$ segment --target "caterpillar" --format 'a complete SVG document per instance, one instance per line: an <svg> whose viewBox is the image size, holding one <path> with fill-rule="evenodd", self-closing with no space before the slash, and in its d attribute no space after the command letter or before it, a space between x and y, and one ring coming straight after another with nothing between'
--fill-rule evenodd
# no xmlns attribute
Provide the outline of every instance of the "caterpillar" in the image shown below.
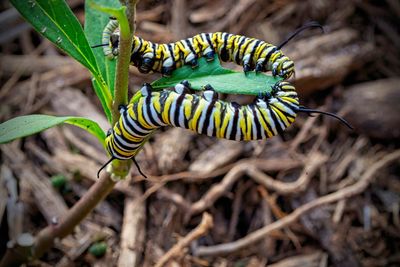
<svg viewBox="0 0 400 267"><path fill-rule="evenodd" d="M351 128L349 124L341 118L331 113L306 108L299 105L299 100L295 88L288 81L279 81L272 88L270 93L259 94L251 104L243 105L233 102L226 102L218 99L218 95L210 85L206 85L201 95L192 94L190 85L186 80L175 86L172 90L154 91L148 83L141 88L141 98L135 103L120 107L121 116L105 140L107 150L112 157L99 171L114 159L126 160L133 159L141 174L145 176L141 171L134 158L146 139L154 130L167 125L189 129L200 134L238 141L245 141L266 139L281 133L293 123L298 112L313 113L320 113L335 117Z"/></svg>
<svg viewBox="0 0 400 267"><path fill-rule="evenodd" d="M166 76L170 76L172 71L184 65L189 65L193 68L197 67L199 57L205 57L207 61L213 61L216 53L222 61L227 61L234 62L242 66L245 73L254 70L258 72L272 71L273 76L279 76L286 80L294 74L294 62L282 53L281 48L299 33L305 29L312 27L318 27L323 29L321 25L315 22L311 22L302 26L293 33L283 42L277 46L258 39L224 32L204 33L198 34L190 38L167 44L160 44L147 41L137 36L134 36L131 57L131 63L137 67L141 73L159 72ZM118 24L115 19L111 19L103 31L102 40L103 51L106 57L112 58L118 55L119 31L117 30Z"/></svg>

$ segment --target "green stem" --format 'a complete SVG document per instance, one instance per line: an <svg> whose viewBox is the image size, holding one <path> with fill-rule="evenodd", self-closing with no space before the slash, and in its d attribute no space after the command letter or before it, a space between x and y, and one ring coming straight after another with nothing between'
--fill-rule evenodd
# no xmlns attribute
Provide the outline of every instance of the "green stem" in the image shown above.
<svg viewBox="0 0 400 267"><path fill-rule="evenodd" d="M113 126L118 121L120 116L119 109L120 105L126 105L128 102L129 66L130 62L133 39L135 31L135 23L131 24L130 21L135 22L136 16L136 1L131 1L127 4L121 10L125 13L119 12L115 15L118 21L120 29L119 52L116 69L115 90L115 95L112 107L112 120ZM115 160L112 165L112 179L123 179L129 172L131 161L119 161ZM130 2L134 2L133 6Z"/></svg>
<svg viewBox="0 0 400 267"><path fill-rule="evenodd" d="M120 29L119 52L117 64L116 68L115 91L115 96L112 107L113 125L118 121L120 115L119 112L119 105L126 105L128 101L128 90L129 72L129 68L133 36L134 29L130 30L129 23L127 17L124 15L117 17L119 23ZM125 6L122 10L126 11Z"/></svg>

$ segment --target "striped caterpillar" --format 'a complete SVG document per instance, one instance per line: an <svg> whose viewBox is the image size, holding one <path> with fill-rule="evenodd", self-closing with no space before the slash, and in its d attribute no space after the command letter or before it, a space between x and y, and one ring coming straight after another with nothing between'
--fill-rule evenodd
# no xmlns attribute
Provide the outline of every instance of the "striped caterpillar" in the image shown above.
<svg viewBox="0 0 400 267"><path fill-rule="evenodd" d="M272 92L258 95L252 104L240 105L234 102L226 102L218 99L218 95L210 85L206 85L201 95L192 94L190 85L186 80L175 86L172 90L154 91L148 83L141 88L141 96L139 100L132 104L120 108L121 115L119 120L108 135L105 141L108 152L112 157L99 171L114 159L122 160L133 159L141 174L145 176L141 171L134 158L146 139L154 130L167 125L189 129L200 134L238 141L245 141L266 139L281 133L293 123L298 112L313 113L320 113L335 117L351 128L349 124L341 118L331 113L305 108L299 105L299 100L294 87L288 81L279 81L272 88Z"/></svg>
<svg viewBox="0 0 400 267"><path fill-rule="evenodd" d="M294 65L293 61L283 54L280 49L299 33L305 29L312 27L318 27L322 29L321 25L315 22L311 22L299 28L277 47L273 45L258 39L223 32L207 33L202 33L189 38L172 43L164 44L160 44L147 41L137 36L134 36L131 57L131 63L138 67L139 71L143 73L149 73L150 71L162 73L165 76L170 76L172 71L184 65L189 65L193 68L197 67L199 57L204 57L209 61L213 60L216 53L222 61L234 62L242 66L245 73L254 70L258 72L272 71L273 76L279 76L287 80L294 72ZM104 53L108 58L112 58L118 55L119 51L119 38L118 23L116 19L111 19L104 29L102 37L102 44Z"/></svg>

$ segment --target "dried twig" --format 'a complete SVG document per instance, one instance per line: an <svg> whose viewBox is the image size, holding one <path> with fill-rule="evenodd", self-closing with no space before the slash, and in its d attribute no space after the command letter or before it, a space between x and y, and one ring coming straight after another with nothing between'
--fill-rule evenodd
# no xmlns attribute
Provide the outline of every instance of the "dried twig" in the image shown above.
<svg viewBox="0 0 400 267"><path fill-rule="evenodd" d="M176 243L167 253L162 256L155 266L157 267L161 267L163 266L171 259L182 253L182 250L186 247L193 241L206 234L213 225L213 220L211 216L207 213L204 213L201 221L199 225L189 233L183 238Z"/></svg>
<svg viewBox="0 0 400 267"><path fill-rule="evenodd" d="M364 191L368 186L378 171L395 161L400 159L400 150L396 150L375 163L360 177L359 181L352 185L344 188L335 192L319 198L301 206L285 217L250 234L243 238L233 242L229 243L206 247L198 247L194 252L195 255L200 256L215 256L223 254L232 253L248 247L261 240L272 231L275 231L291 224L299 219L304 214L317 207L351 197Z"/></svg>
<svg viewBox="0 0 400 267"><path fill-rule="evenodd" d="M141 202L138 198L132 198L128 197L125 201L124 218L122 230L121 234L120 251L118 262L118 267L132 267L139 266L141 255L144 249L143 247L145 238L145 219L146 221L145 203ZM138 189L134 191L141 194L140 190Z"/></svg>

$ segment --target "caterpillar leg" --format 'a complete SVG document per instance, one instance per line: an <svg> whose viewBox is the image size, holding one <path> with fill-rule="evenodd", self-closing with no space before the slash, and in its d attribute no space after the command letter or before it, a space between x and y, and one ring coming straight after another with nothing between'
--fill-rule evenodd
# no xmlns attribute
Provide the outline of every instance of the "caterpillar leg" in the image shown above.
<svg viewBox="0 0 400 267"><path fill-rule="evenodd" d="M188 63L191 65L192 69L199 67L198 66L198 60L199 59L195 58L193 59Z"/></svg>
<svg viewBox="0 0 400 267"><path fill-rule="evenodd" d="M175 69L172 67L162 67L161 72L161 74L165 77L170 77L172 75L172 71Z"/></svg>
<svg viewBox="0 0 400 267"><path fill-rule="evenodd" d="M122 105L122 104L118 106L118 109L120 113L121 114L127 110L127 106L126 105Z"/></svg>
<svg viewBox="0 0 400 267"><path fill-rule="evenodd" d="M143 57L141 60L139 65L138 68L141 73L149 73L151 71L154 64L154 59L149 57Z"/></svg>
<svg viewBox="0 0 400 267"><path fill-rule="evenodd" d="M205 54L204 55L206 59L206 61L207 61L209 62L214 60L215 52L213 51L211 51Z"/></svg>
<svg viewBox="0 0 400 267"><path fill-rule="evenodd" d="M256 73L261 72L265 72L266 69L265 68L264 59L259 60L261 59L259 59L256 63L255 67L255 71Z"/></svg>

